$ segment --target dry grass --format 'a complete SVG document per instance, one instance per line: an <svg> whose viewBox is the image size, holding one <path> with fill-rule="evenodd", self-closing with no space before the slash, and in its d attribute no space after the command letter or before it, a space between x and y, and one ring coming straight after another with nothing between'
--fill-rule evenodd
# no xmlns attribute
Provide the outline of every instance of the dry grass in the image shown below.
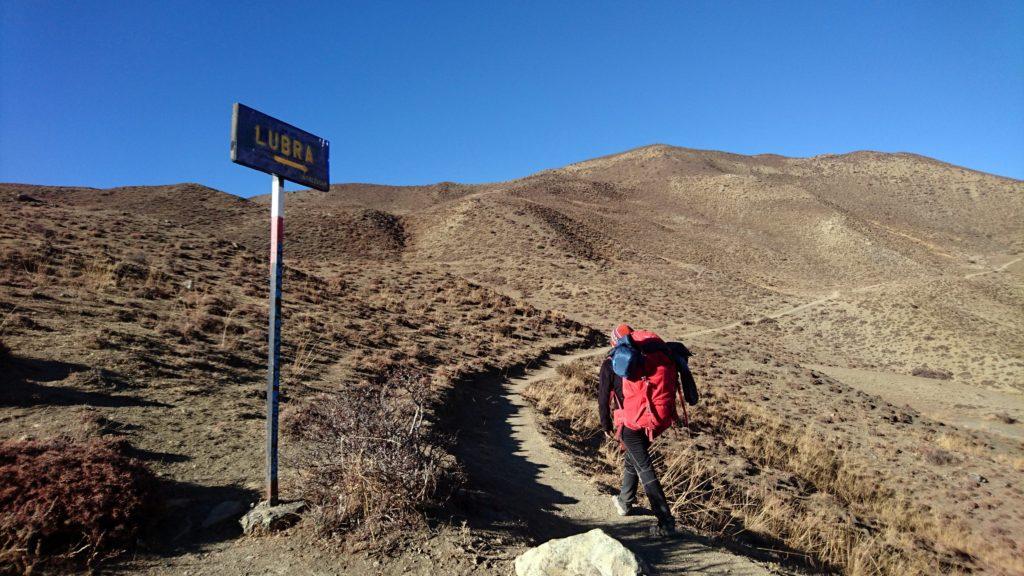
<svg viewBox="0 0 1024 576"><path fill-rule="evenodd" d="M562 423L562 428L578 434L580 439L593 437L601 432L596 428L597 415L593 400L593 396L596 385L592 380L592 366L585 361L579 360L572 363L560 365L556 369L558 380L531 383L526 392L526 396L549 418Z"/></svg>
<svg viewBox="0 0 1024 576"><path fill-rule="evenodd" d="M97 257L86 260L82 266L78 279L80 285L83 290L93 292L101 292L111 287L116 285L116 277L114 273L114 267L112 263L98 256Z"/></svg>
<svg viewBox="0 0 1024 576"><path fill-rule="evenodd" d="M416 399L426 384L423 373L400 371L390 375L379 389L350 390L345 394L314 399L285 421L284 431L300 442L294 465L301 470L299 484L306 498L314 505L314 517L320 531L327 534L366 536L373 545L385 544L398 535L397 529L423 526L423 512L439 503L452 480L451 471L442 464L443 453L434 447L424 428L425 409Z"/></svg>
<svg viewBox="0 0 1024 576"><path fill-rule="evenodd" d="M935 441L935 444L943 449L955 452L977 456L983 456L987 455L986 451L977 443L959 435L946 433L938 436Z"/></svg>
<svg viewBox="0 0 1024 576"><path fill-rule="evenodd" d="M323 356L327 347L324 332L312 317L307 316L302 319L293 322L293 330L295 335L292 339L295 345L287 351L284 369L284 377L290 379L298 379L303 377Z"/></svg>
<svg viewBox="0 0 1024 576"><path fill-rule="evenodd" d="M891 488L865 473L865 464L847 458L833 440L808 428L798 433L758 405L739 405L732 408L742 412L744 424L724 427L722 432L750 458L762 466L786 471L797 476L808 488L797 492L777 490L774 486L765 486L748 493L741 515L747 528L761 530L792 548L813 555L822 565L838 567L851 576L895 574L930 574L936 558L914 545L914 540L927 536L934 542L930 517Z"/></svg>
<svg viewBox="0 0 1024 576"><path fill-rule="evenodd" d="M169 479L198 485L227 484L261 473L260 456L244 448L262 439L260 392L264 385L267 323L264 213L259 208L259 233L251 248L151 218L126 205L124 211L92 210L85 219L76 206L56 203L45 205L4 204L18 224L0 234L0 341L25 361L24 386L39 393L30 400L39 404L15 415L5 406L0 432L6 438L53 433L69 420L65 397L112 399L99 408L105 418L124 423L143 445L181 455L189 464L159 461L152 465ZM290 256L285 270L282 342L283 413L302 422L287 444L309 481L282 475L282 485L296 481L318 510L316 517L323 532L382 542L422 525L423 514L443 500L456 476L454 462L443 439L428 432L436 418L434 402L446 397L446 388L472 374L519 365L551 349L585 343L592 334L588 327L442 271L396 263L302 262ZM411 395L390 376L399 367L412 367L430 375L429 395L420 387ZM110 379L90 377L79 365L108 367ZM26 229L34 221L58 231L51 237ZM188 415L189 427L163 415L180 408ZM314 395L327 390L349 393L322 401ZM142 403L162 409L134 409ZM411 398L421 398L432 405L419 405Z"/></svg>
<svg viewBox="0 0 1024 576"><path fill-rule="evenodd" d="M654 445L655 458L674 513L687 525L721 537L740 538L752 532L784 546L780 552L801 558L818 568L835 569L852 576L917 575L934 574L937 563L945 574L969 570L957 555L986 557L999 566L1015 566L1011 558L998 559L999 551L968 535L954 523L942 522L896 490L880 481L865 464L847 457L834 440L810 428L795 429L762 405L719 400L712 394L701 408L700 423L693 437L676 431L662 436ZM596 375L593 364L579 362L560 367L555 381L533 383L526 394L569 442L579 446L599 431L593 406ZM599 463L590 463L593 471L619 470L619 452L606 446L599 452ZM722 458L720 447L739 452L755 471L741 473L724 466L736 457ZM947 449L965 449L951 436L937 442ZM782 485L756 468L792 478ZM935 547L954 554L935 554ZM756 484L749 484L748 479L761 478Z"/></svg>
<svg viewBox="0 0 1024 576"><path fill-rule="evenodd" d="M1020 472L1024 472L1024 456L1011 456L1000 453L994 456L995 461Z"/></svg>
<svg viewBox="0 0 1024 576"><path fill-rule="evenodd" d="M954 574L985 570L997 573L1020 573L1024 566L1004 540L982 536L969 522L942 505L930 506L862 453L844 448L849 438L816 424L791 420L756 389L750 390L751 402L730 388L727 394L711 388L698 408L693 435L669 432L654 445L664 488L676 513L685 523L716 535L742 539L756 533L758 545L776 547L785 554L804 558L810 565L855 576ZM596 374L594 365L576 364L559 368L557 380L533 385L526 393L552 423L551 427L581 455L586 451L586 439L597 432L597 418L593 411ZM1010 456L992 452L989 446L967 434L950 430L915 445L923 461L948 475L956 467L988 460L1016 467ZM619 469L618 454L604 447L595 459L592 451L583 457L593 473ZM913 419L898 410L885 417L904 426ZM762 381L748 377L735 380L739 386L764 386ZM702 360L702 375L716 363ZM835 416L819 414L826 422Z"/></svg>
<svg viewBox="0 0 1024 576"><path fill-rule="evenodd" d="M715 470L712 464L691 449L666 454L660 449L654 459L656 468L664 471L660 479L664 490L672 501L671 508L674 515L686 525L721 536L725 535L734 523L734 505L730 499L722 473Z"/></svg>
<svg viewBox="0 0 1024 576"><path fill-rule="evenodd" d="M750 200L777 200L795 189L764 188L763 162L669 150L656 154L699 166L692 179L676 180L687 168L676 163L592 175L609 182L567 180L555 174L511 184L514 193L474 197L472 218L447 219L447 192L431 207L441 227L420 219L406 238L404 218L369 212L342 218L358 227L320 220L318 203L349 195L325 195L305 207L315 226L295 227L288 264L320 268L326 278L286 271L285 354L289 411L311 400L310 390L378 391L379 373L407 365L433 369L431 393L458 377L519 362L583 335L579 327L533 306L565 308L576 318L606 325L612 314L660 329L714 326L795 306L806 296L934 272L927 255L886 233L874 233L844 182L824 179L804 190L842 205L843 224L828 202L807 213L786 211L751 213ZM915 558L925 558L936 572L953 572L958 555L977 572L1012 573L1017 565L992 543L1019 543L1019 514L1007 504L1016 476L996 474L981 461L981 448L920 434L924 427L902 412L896 425L878 425L887 409L825 379L781 379L801 363L876 363L905 374L922 365L963 378L964 370L1010 385L1020 373L1019 334L986 319L1021 310L1000 274L962 286L950 280L897 296L888 288L857 299L839 298L778 321L738 326L715 335L748 364L708 366L707 381L723 393L696 408L694 435L667 434L656 446L677 514L713 533L756 532L852 574L915 573ZM140 432L156 447L183 439L195 464L217 453L219 482L260 466L236 446L262 434L251 415L263 378L266 328L265 207L216 199L199 218L182 218L181 188L112 193L50 191L44 204L6 203L13 225L0 235L0 296L4 310L23 306L2 337L18 356L37 349L41 360L108 365L142 386L130 394L170 404L198 404L189 427L169 426L158 410L142 410ZM944 244L922 221L944 230L961 194L945 194L954 175L924 179L903 172L900 186L875 177L867 214L891 213L890 230ZM612 442L592 458L599 437L589 367L580 365L559 372L569 382L534 389L531 395L567 440L608 472L619 465ZM334 502L358 503L327 531L352 533L411 524L380 519L375 474L367 460L346 460L356 472L346 477L330 447L355 446L328 422L309 447L336 467ZM960 250L989 250L1019 228L1006 225L1020 194L1009 196L1004 183L990 183L988 199L967 228L996 234L979 244L974 232L965 235ZM415 424L415 407L405 401L359 410L397 413L387 437ZM352 431L370 427L334 399L321 412L325 420L342 413ZM750 363L782 369L755 379L729 378ZM812 160L771 168L814 180L805 165L831 161ZM652 221L645 200L665 200L661 190L686 205L667 204ZM681 216L712 225L666 228L660 221ZM1004 468L1022 470L1022 458L989 453ZM829 227L824 237L806 234L820 214ZM396 199L395 211L418 213L423 197L408 206ZM921 506L932 501L956 511L941 516ZM617 208L594 214L580 198ZM192 481L186 466L167 466L171 473ZM16 438L21 421L7 420L5 433ZM69 377L52 384L72 389L84 383ZM418 510L416 491L398 509ZM992 478L988 484L966 482L972 472ZM49 416L33 410L28 421L45 425ZM946 295L942 307L927 306L937 292ZM770 358L776 347L794 352L787 358ZM951 202L931 213L932 199ZM429 438L431 456L445 450ZM519 296L501 296L480 282ZM238 299L204 300L209 293ZM869 242L836 244L857 236ZM941 272L955 277L961 264ZM377 203L376 192L358 202Z"/></svg>

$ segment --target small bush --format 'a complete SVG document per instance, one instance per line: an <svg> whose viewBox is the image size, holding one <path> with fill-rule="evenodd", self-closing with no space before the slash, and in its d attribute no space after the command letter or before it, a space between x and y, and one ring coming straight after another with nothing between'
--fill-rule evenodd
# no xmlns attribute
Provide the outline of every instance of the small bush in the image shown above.
<svg viewBox="0 0 1024 576"><path fill-rule="evenodd" d="M425 375L415 371L402 369L394 372L376 390L370 387L316 399L284 423L284 432L299 442L293 457L301 475L305 498L313 504L313 515L321 532L338 535L349 533L369 536L373 543L386 543L397 528L420 526L424 519L422 512L442 500L445 486L450 486L451 473L443 464L439 451L433 449L424 429L424 407L415 401L427 385Z"/></svg>
<svg viewBox="0 0 1024 576"><path fill-rule="evenodd" d="M43 441L7 441L0 444L0 551L0 570L27 573L39 571L89 568L106 559L117 556L133 545L144 521L152 514L155 478L144 465L124 455L123 444L100 440L79 443L63 438Z"/></svg>

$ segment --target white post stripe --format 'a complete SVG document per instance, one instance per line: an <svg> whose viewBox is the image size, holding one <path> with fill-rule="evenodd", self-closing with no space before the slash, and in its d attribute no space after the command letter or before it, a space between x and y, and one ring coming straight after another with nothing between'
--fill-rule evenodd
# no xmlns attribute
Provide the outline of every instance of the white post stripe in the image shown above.
<svg viewBox="0 0 1024 576"><path fill-rule="evenodd" d="M284 193L283 193L281 180L278 176L273 176L272 196L271 205L271 218L283 217L284 213Z"/></svg>

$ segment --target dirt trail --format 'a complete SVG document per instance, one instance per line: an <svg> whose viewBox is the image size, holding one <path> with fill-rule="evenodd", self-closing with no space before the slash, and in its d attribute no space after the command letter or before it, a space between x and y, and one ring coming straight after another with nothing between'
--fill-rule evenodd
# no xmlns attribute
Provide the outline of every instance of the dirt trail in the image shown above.
<svg viewBox="0 0 1024 576"><path fill-rule="evenodd" d="M458 453L468 472L473 486L482 492L479 522L494 527L524 521L529 533L542 542L551 538L567 536L599 527L622 541L651 564L658 574L743 575L778 574L779 569L710 545L705 539L689 534L663 541L648 538L647 531L655 519L641 510L628 517L619 517L612 508L611 498L575 470L565 456L551 445L542 434L537 415L521 393L528 384L554 376L555 366L578 359L597 356L604 351L591 349L551 358L520 376L477 382L477 389L462 421Z"/></svg>
<svg viewBox="0 0 1024 576"><path fill-rule="evenodd" d="M777 311L764 314L763 317L774 319L781 318L820 304L836 299L841 295L841 291L837 290L829 294L818 299L795 306ZM689 337L707 334L715 333L739 327L743 322L748 320L742 320L715 327L693 331L683 334L683 337Z"/></svg>
<svg viewBox="0 0 1024 576"><path fill-rule="evenodd" d="M968 279L987 274L1004 272L1010 266L1020 261L1024 258L1017 258L1007 262L997 267L990 269L964 275L963 278Z"/></svg>

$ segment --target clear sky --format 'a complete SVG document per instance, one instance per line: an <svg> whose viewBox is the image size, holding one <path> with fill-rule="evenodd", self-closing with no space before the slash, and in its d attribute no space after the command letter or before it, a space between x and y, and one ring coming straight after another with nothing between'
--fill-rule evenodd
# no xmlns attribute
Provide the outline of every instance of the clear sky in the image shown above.
<svg viewBox="0 0 1024 576"><path fill-rule="evenodd" d="M805 156L865 149L914 152L1000 175L1024 178L1024 1L897 2L571 2L567 1L363 2L94 2L2 0L0 4L0 181L101 187L192 181L244 196L268 192L270 177L229 162L230 104L241 102L331 140L331 181L401 184L498 181L654 142L735 152Z"/></svg>

